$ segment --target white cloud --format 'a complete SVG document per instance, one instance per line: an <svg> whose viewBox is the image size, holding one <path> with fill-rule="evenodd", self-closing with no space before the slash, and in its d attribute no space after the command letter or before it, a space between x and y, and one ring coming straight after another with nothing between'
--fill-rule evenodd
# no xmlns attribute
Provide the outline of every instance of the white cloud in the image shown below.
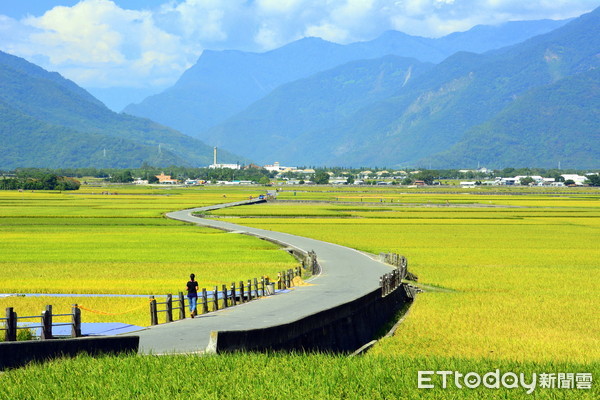
<svg viewBox="0 0 600 400"><path fill-rule="evenodd" d="M257 0L256 3L258 8L262 13L285 14L296 12L299 6L300 6L307 2L300 0Z"/></svg>
<svg viewBox="0 0 600 400"><path fill-rule="evenodd" d="M319 37L329 41L340 43L341 42L347 42L350 33L346 30L338 26L331 23L324 23L317 26L309 26L305 31L305 36L314 37Z"/></svg>
<svg viewBox="0 0 600 400"><path fill-rule="evenodd" d="M84 0L72 7L55 7L41 16L30 16L17 23L21 30L21 36L16 40L9 41L3 36L1 43L3 49L31 60L50 70L56 70L83 86L94 87L125 86L139 87L147 85L149 81L158 82L168 80L172 83L198 56L200 50L191 51L183 46L179 37L159 29L154 22L152 13L148 11L124 10L109 0Z"/></svg>
<svg viewBox="0 0 600 400"><path fill-rule="evenodd" d="M0 49L24 57L51 70L56 70L84 86L90 87L163 85L173 83L186 68L193 64L204 49L237 49L251 51L269 50L305 36L316 36L339 43L373 39L390 28L410 34L433 37L468 29L474 25L503 22L508 20L573 17L598 6L598 0L308 0L164 0L164 4L151 10L127 10L127 0L83 0L71 7L56 7L39 16L31 16L19 21L0 15Z"/></svg>

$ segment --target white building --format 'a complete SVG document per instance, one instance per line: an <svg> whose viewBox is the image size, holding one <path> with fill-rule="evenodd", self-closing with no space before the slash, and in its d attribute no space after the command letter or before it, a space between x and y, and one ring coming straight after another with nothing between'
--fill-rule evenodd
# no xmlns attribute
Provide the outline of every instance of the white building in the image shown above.
<svg viewBox="0 0 600 400"><path fill-rule="evenodd" d="M578 175L576 174L562 174L564 175L560 175L566 180L564 181L570 180L574 181L576 185L578 185L579 186L584 184L584 183L587 179L587 177Z"/></svg>
<svg viewBox="0 0 600 400"><path fill-rule="evenodd" d="M284 172L297 171L297 167L291 167L281 166L279 162L275 162L271 165L264 165L266 166L262 167L268 171L280 172Z"/></svg>
<svg viewBox="0 0 600 400"><path fill-rule="evenodd" d="M229 169L240 170L241 168L242 167L238 164L212 164L208 166L211 169Z"/></svg>
<svg viewBox="0 0 600 400"><path fill-rule="evenodd" d="M211 169L226 169L224 168L238 170L242 167L238 164L221 164L217 162L217 147L214 147L214 155L213 164L209 165L210 170Z"/></svg>

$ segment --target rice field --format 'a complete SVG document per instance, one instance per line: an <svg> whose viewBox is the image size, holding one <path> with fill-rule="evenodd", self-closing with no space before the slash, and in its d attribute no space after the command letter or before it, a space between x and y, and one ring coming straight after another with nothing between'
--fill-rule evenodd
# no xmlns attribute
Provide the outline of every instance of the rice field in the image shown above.
<svg viewBox="0 0 600 400"><path fill-rule="evenodd" d="M145 189L134 187L110 187L111 195L100 195L97 188L88 188L79 193L39 192L0 192L0 293L73 294L114 294L163 295L183 291L190 273L195 273L200 286L207 288L276 273L297 265L293 258L273 244L250 237L190 225L164 218L166 212L229 201L236 201L260 194L259 188L230 189L225 192L221 188L159 189ZM52 304L57 312L66 312L74 303L113 315L83 312L83 322L121 322L144 326L149 325L148 298L96 297L20 297L0 297L0 308L14 307L19 315L38 315L46 304Z"/></svg>
<svg viewBox="0 0 600 400"><path fill-rule="evenodd" d="M98 359L82 356L71 360L67 359L10 371L0 376L0 399L22 400L35 398L46 399L82 398L105 399L164 399L168 398L187 399L322 399L327 400L350 399L511 399L516 398L533 399L597 399L598 390L570 389L547 389L537 385L529 395L525 387L489 389L482 386L473 389L463 386L459 390L451 381L445 390L438 379L434 389L416 389L418 371L473 371L482 375L498 369L501 374L511 371L524 375L528 384L532 382L533 374L563 371L581 371L587 369L588 365L532 362L525 363L431 357L407 357L371 355L351 358L337 355L315 354L240 354L201 357L195 356L144 357L136 356L106 357Z"/></svg>
<svg viewBox="0 0 600 400"><path fill-rule="evenodd" d="M371 351L375 354L384 354L480 358L499 360L585 362L600 360L600 303L598 293L600 278L600 248L597 243L600 226L600 198L597 191L588 190L574 193L496 195L449 193L411 194L409 203L405 193L385 193L392 202L351 206L334 201L330 203L279 203L222 210L211 214L228 218L229 222L297 234L344 245L373 253L392 251L405 255L409 261L409 268L419 276L419 282L425 290L394 337L382 341ZM336 193L326 192L327 196L342 199L347 193L340 189ZM296 191L296 200L303 200L303 193ZM289 198L289 192L285 192L278 198ZM306 192L310 199L315 192Z"/></svg>
<svg viewBox="0 0 600 400"><path fill-rule="evenodd" d="M195 398L301 399L312 398L335 399L521 399L595 399L600 397L600 302L598 293L600 278L600 192L596 189L557 189L546 194L537 188L420 189L392 188L307 187L280 191L279 199L300 201L280 202L214 211L211 215L234 223L292 233L336 243L374 253L393 251L405 255L425 292L421 294L393 337L383 339L365 355L353 358L323 354L239 354L200 358L193 356L146 357L131 356L107 357L98 360L83 356L10 371L0 375L0 399L51 398ZM263 241L238 242L239 236L190 227L160 218L165 211L224 201L250 195L236 188L230 193L213 192L193 195L178 192L149 201L156 193L130 197L85 195L79 200L45 201L53 212L40 212L34 204L27 213L5 208L0 197L0 238L9 237L15 256L0 252L0 269L24 259L26 265L36 265L32 248L21 247L28 237L41 237L39 252L53 261L43 265L72 263L71 275L89 290L137 293L135 286L153 287L158 291L179 285L183 279L164 280L153 273L169 266L174 276L203 261L195 255L174 253L168 257L152 246L139 255L132 250L140 247L139 235L152 242L183 243L205 249L206 256L257 260L262 253L267 264L283 254L282 263L290 262L285 253L264 246ZM418 371L488 372L494 371L535 374L588 373L594 378L590 389L538 388L531 395L523 388L469 389L451 384L444 390L437 379L434 390L417 387ZM81 248L98 258L102 255L86 237L114 249L104 262L116 270L129 271L122 281L93 283L98 274L84 271ZM124 299L119 309L146 307L135 299ZM110 299L102 298L95 307L116 309ZM33 280L43 287L43 280L28 272L21 283ZM225 266L209 271L203 279L211 279L218 270L234 270ZM31 298L16 298L26 310ZM8 287L21 284L17 278L5 281ZM9 202L25 201L14 192ZM13 267L12 274L24 274L24 268ZM135 211L134 217L124 217L126 208ZM74 243L60 248L60 239ZM221 244L212 256L207 249ZM85 230L101 233L96 238ZM77 302L96 301L78 297ZM110 238L122 229L121 237ZM240 248L227 254L232 245Z"/></svg>

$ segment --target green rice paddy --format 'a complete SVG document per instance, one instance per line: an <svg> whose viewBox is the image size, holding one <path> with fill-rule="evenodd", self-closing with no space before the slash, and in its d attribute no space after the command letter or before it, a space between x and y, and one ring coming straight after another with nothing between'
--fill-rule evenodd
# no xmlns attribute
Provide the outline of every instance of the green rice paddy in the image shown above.
<svg viewBox="0 0 600 400"><path fill-rule="evenodd" d="M190 273L195 273L200 286L210 290L215 286L268 275L296 266L294 258L273 244L250 237L194 226L165 218L163 214L169 211L243 199L260 194L260 188L232 189L225 192L217 188L144 190L136 187L110 187L112 195L102 195L98 188L76 193L40 192L0 192L0 293L75 294L118 294L163 295L183 291ZM52 304L58 312L66 312L76 303L92 309L117 315L103 315L83 311L83 322L117 321L144 326L149 325L148 300L144 298L68 298L8 297L0 299L0 308L11 306L21 315L38 315L46 304Z"/></svg>
<svg viewBox="0 0 600 400"><path fill-rule="evenodd" d="M600 285L600 192L596 189L559 188L553 191L521 188L441 189L302 187L279 192L280 200L295 200L221 210L210 215L236 223L311 237L375 253L393 251L407 256L410 270L419 276L419 285L424 289L394 336L382 340L364 356L352 358L321 354L241 354L213 357L178 356L166 357L111 356L97 360L86 357L27 367L0 375L0 398L67 398L76 396L110 398L163 398L167 397L324 399L479 398L509 398L590 399L600 397ZM44 202L46 209L21 192L0 197L0 266L13 268L0 283L12 288L31 281L42 287L46 274L29 271L38 267L60 274L59 263L72 263L68 277L97 292L115 290L135 292L140 285L157 291L176 290L192 265L219 265L214 269L205 269L208 284L230 276L215 278L221 270L234 270L218 257L239 259L254 264L263 256L263 265L273 265L275 271L291 261L284 253L256 240L179 224L160 217L166 211L244 198L251 194L235 187L199 194L175 190L171 196L157 196L163 192L129 197L90 195L39 194L40 198L61 199ZM484 372L498 369L518 373L592 373L594 381L590 389L537 388L531 396L523 389L460 389L451 384L449 388L421 389L417 387L418 370ZM82 250L97 259L104 247L114 248L99 265L101 275L85 271ZM128 271L122 278L93 282L112 270ZM199 248L199 254L180 254L181 246ZM164 268L171 272L165 281L154 273ZM156 246L162 244L170 251L165 255ZM29 244L28 238L39 238L39 245ZM133 218L124 216L127 209L134 210ZM123 309L137 304L122 304Z"/></svg>

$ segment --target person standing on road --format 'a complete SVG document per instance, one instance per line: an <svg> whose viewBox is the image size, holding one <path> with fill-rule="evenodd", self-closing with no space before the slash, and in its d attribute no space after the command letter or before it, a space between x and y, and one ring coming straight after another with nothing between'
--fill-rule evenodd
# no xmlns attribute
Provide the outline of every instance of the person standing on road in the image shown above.
<svg viewBox="0 0 600 400"><path fill-rule="evenodd" d="M186 287L188 294L187 296L188 298L190 313L191 318L194 318L196 314L197 299L198 287L198 283L195 279L195 274L192 273L190 276L190 281L187 282L187 287Z"/></svg>

